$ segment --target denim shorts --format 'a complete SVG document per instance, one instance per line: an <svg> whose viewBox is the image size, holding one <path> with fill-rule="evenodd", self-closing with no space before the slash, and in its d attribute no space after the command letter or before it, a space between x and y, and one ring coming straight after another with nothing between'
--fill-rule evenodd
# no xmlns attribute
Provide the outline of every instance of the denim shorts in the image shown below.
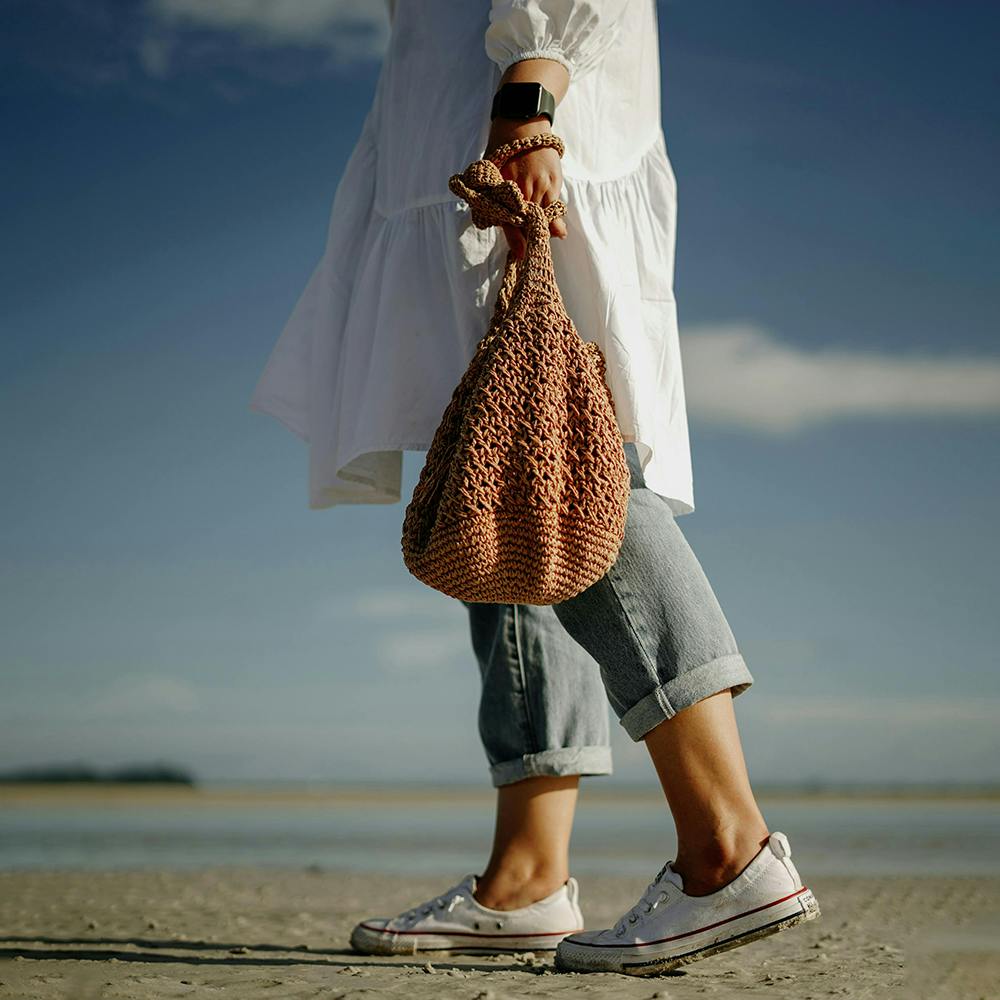
<svg viewBox="0 0 1000 1000"><path fill-rule="evenodd" d="M494 787L539 775L606 774L612 770L607 702L630 737L636 742L658 724L705 697L729 689L735 698L754 682L714 592L665 500L646 486L634 444L624 444L632 483L623 542L615 562L601 579L571 599L551 606L462 602L468 609L473 650L479 664L482 684L478 721Z"/></svg>

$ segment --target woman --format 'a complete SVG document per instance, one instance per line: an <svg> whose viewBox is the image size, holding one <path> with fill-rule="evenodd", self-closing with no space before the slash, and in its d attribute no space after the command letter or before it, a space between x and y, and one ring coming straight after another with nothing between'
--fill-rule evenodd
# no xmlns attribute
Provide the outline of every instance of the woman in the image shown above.
<svg viewBox="0 0 1000 1000"><path fill-rule="evenodd" d="M352 945L361 952L387 954L437 950L491 952L555 947L559 969L657 973L818 916L818 906L792 864L787 836L769 830L750 788L732 704L754 682L717 600L674 518L694 509L673 281L676 187L660 123L658 46L655 0L494 0L491 6L453 0L389 0L392 32L373 103L334 200L327 249L260 377L251 407L275 416L310 443L309 506L399 501L402 449L427 449L450 396L487 327L507 250L524 252L517 229L479 231L447 186L449 176L511 139L551 129L566 142L564 158L549 147L521 152L502 168L528 199L544 205L561 196L569 211L551 224L553 259L560 291L582 337L601 346L632 477L625 538L615 563L603 578L570 601L553 606L468 604L472 644L482 675L480 731L498 793L495 837L489 865L432 900L394 917L365 919L353 930ZM611 772L605 696L632 739L645 741L676 826L678 855L662 867L640 900L610 928L585 932L567 854L580 775ZM542 84L526 90L551 102L522 107L512 83Z"/></svg>

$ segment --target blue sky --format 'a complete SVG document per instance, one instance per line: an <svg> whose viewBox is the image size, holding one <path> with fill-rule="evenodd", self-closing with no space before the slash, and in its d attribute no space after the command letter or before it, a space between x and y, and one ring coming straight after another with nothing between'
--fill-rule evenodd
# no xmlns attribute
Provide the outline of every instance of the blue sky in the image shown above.
<svg viewBox="0 0 1000 1000"><path fill-rule="evenodd" d="M487 780L475 726L478 681L461 606L410 578L398 554L403 505L307 510L305 446L275 421L247 409L261 367L323 249L332 196L373 93L388 26L375 0L152 0L146 3L70 0L44 5L8 0L0 7L5 149L0 161L0 325L3 488L0 492L0 759L6 767L78 758L105 764L162 756L214 779ZM718 594L757 683L736 704L755 780L1000 780L998 619L1000 382L998 254L996 8L987 3L719 2L659 4L664 130L679 189L677 291L698 510L679 520ZM652 780L642 749L615 735L619 779ZM406 453L404 498L415 483L423 453Z"/></svg>

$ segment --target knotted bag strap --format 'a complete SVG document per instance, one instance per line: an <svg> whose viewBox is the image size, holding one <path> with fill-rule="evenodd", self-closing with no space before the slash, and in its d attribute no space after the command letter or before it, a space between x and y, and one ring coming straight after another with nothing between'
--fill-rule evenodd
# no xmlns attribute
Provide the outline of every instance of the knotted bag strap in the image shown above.
<svg viewBox="0 0 1000 1000"><path fill-rule="evenodd" d="M565 145L560 137L549 131L519 138L496 148L488 158L482 158L471 163L464 172L450 176L449 189L469 203L473 222L478 228L485 229L495 225L507 224L530 228L531 217L540 213L546 223L566 213L568 207L560 200L554 200L544 207L525 200L518 185L512 180L503 179L500 168L512 157L530 149L545 147L555 148L562 158Z"/></svg>
<svg viewBox="0 0 1000 1000"><path fill-rule="evenodd" d="M561 159L564 154L564 144L562 139L554 133L550 131L517 138L495 148L488 158L500 168L510 159L522 152L537 148L548 147L556 149Z"/></svg>
<svg viewBox="0 0 1000 1000"><path fill-rule="evenodd" d="M452 175L449 180L449 189L469 204L472 221L480 230L507 223L523 230L527 244L522 262L515 260L512 249L508 251L505 273L498 293L497 310L502 313L506 312L520 276L530 267L536 274L536 281L551 286L548 295L562 303L555 285L548 245L549 222L567 213L567 205L559 198L544 206L525 200L519 187L513 180L503 178L500 168L515 155L534 148L549 147L556 149L561 159L564 152L563 139L551 132L543 132L512 140L494 149L490 155L473 162L462 173Z"/></svg>

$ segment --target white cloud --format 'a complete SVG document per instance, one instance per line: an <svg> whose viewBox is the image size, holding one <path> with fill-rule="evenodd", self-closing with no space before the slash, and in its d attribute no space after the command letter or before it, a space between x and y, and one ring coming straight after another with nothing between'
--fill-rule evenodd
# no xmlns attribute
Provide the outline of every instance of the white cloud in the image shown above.
<svg viewBox="0 0 1000 1000"><path fill-rule="evenodd" d="M473 659L467 612L460 602L416 582L406 585L368 586L349 594L335 593L323 596L313 608L312 623L324 629L349 623L353 627L371 632L374 655L371 668L386 676L439 675L450 672L459 664L465 670Z"/></svg>
<svg viewBox="0 0 1000 1000"><path fill-rule="evenodd" d="M246 47L255 48L289 47L325 51L336 65L349 65L355 61L381 58L388 40L389 24L386 4L380 0L147 0L145 11L147 30L139 48L140 64L153 77L167 76L172 55L183 33L194 30L215 32L231 38Z"/></svg>
<svg viewBox="0 0 1000 1000"><path fill-rule="evenodd" d="M166 77L169 73L172 42L168 37L150 35L141 40L138 52L140 64L149 76L160 79Z"/></svg>
<svg viewBox="0 0 1000 1000"><path fill-rule="evenodd" d="M411 586L390 586L369 588L354 595L352 606L354 613L367 617L383 617L414 616L452 619L458 616L459 610L464 616L464 610L455 600L421 585Z"/></svg>
<svg viewBox="0 0 1000 1000"><path fill-rule="evenodd" d="M438 675L450 673L458 664L467 671L474 659L468 628L450 627L416 631L410 628L391 631L379 638L376 644L378 669L387 676Z"/></svg>
<svg viewBox="0 0 1000 1000"><path fill-rule="evenodd" d="M375 0L150 0L146 10L162 22L231 31L257 41L279 44L315 45L318 38L331 31L362 26L378 29L387 22L385 6Z"/></svg>
<svg viewBox="0 0 1000 1000"><path fill-rule="evenodd" d="M422 675L447 673L459 663L466 667L473 657L466 610L459 602L422 585L370 587L357 593L349 606L351 615L368 620L371 627L378 626L379 634L375 645L377 667L387 676L404 676L417 673Z"/></svg>
<svg viewBox="0 0 1000 1000"><path fill-rule="evenodd" d="M352 625L363 619L367 626L404 626L411 627L432 624L452 624L465 621L465 610L459 602L415 581L410 585L367 586L354 592L335 591L320 596L313 606L311 616L312 624L323 628L349 621Z"/></svg>
<svg viewBox="0 0 1000 1000"><path fill-rule="evenodd" d="M890 354L846 348L807 350L779 341L771 333L752 324L736 323L688 328L681 333L685 391L691 416L702 421L779 434L846 418L896 418L938 416L993 417L1000 415L1000 357L966 355Z"/></svg>
<svg viewBox="0 0 1000 1000"><path fill-rule="evenodd" d="M188 713L198 708L200 701L199 695L194 687L181 679L163 675L150 674L124 677L115 680L89 707L94 716L128 716L138 713Z"/></svg>

